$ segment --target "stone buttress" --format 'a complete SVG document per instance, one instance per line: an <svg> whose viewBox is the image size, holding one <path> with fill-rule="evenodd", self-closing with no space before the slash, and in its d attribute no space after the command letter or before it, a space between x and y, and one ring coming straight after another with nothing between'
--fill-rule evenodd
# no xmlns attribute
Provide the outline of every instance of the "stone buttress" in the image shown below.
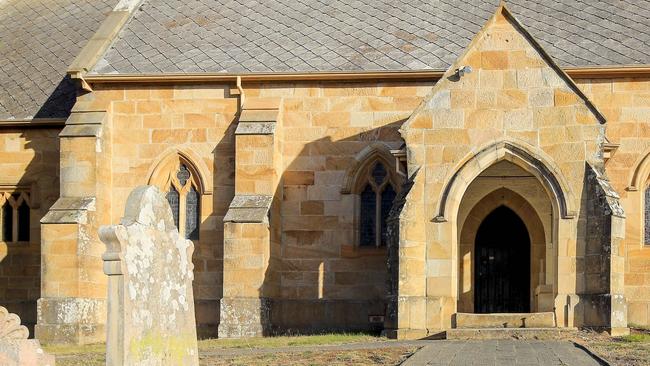
<svg viewBox="0 0 650 366"><path fill-rule="evenodd" d="M279 295L279 280L275 269L279 262L279 211L274 201L278 194L277 190L282 161L281 156L281 141L278 135L280 116L279 100L248 100L241 113L235 135L235 196L224 219L223 296L220 307L219 338L235 338L268 335L271 329L271 300Z"/></svg>
<svg viewBox="0 0 650 366"><path fill-rule="evenodd" d="M98 237L98 201L108 203L108 199L99 201L98 197L110 170L109 155L105 153L108 145L103 134L107 116L106 110L94 110L91 103L80 97L60 134L60 197L41 221L42 239L42 259L41 298L38 302L38 318L35 330L37 338L46 343L74 343L79 344L99 342L105 340L106 290L106 280L102 274L101 259L102 245Z"/></svg>

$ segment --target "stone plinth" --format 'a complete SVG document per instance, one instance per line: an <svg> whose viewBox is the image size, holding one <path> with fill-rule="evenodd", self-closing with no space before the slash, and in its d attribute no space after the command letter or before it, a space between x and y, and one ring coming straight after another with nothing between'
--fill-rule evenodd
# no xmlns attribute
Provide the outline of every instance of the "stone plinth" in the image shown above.
<svg viewBox="0 0 650 366"><path fill-rule="evenodd" d="M109 276L108 307L107 365L165 365L169 364L198 365L198 356L192 283L193 279L192 253L194 248L192 242L179 236L169 205L158 188L151 186L140 186L129 195L121 225L100 228L100 238L108 248L103 256L105 273Z"/></svg>
<svg viewBox="0 0 650 366"><path fill-rule="evenodd" d="M220 304L221 318L221 323L219 327L219 338L239 338L258 337L268 334L270 330L270 315L271 303L269 299L261 298L223 298Z"/></svg>
<svg viewBox="0 0 650 366"><path fill-rule="evenodd" d="M101 245L96 234L96 199L92 197L60 197L41 221L42 239L42 279L41 296L37 304L37 324L35 328L36 337L46 344L66 343L73 344L86 344L104 341L106 312L105 293L105 279L101 269Z"/></svg>
<svg viewBox="0 0 650 366"><path fill-rule="evenodd" d="M239 338L265 335L270 328L270 303L265 293L265 283L269 269L270 249L270 236L268 214L272 200L271 196L255 195L239 195L234 198L224 219L224 296L220 303L221 315L218 333L220 338Z"/></svg>

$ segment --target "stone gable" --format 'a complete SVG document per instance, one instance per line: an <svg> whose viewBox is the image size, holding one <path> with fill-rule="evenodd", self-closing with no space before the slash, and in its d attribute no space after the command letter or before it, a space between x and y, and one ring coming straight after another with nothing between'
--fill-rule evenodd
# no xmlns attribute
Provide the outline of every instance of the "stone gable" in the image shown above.
<svg viewBox="0 0 650 366"><path fill-rule="evenodd" d="M598 161L597 146L567 146L563 148L551 146L566 142L579 144L583 141L597 141L600 137L599 121L604 123L604 118L574 83L549 57L505 8L501 7L476 36L464 53L449 69L401 129L402 133L411 146L422 145L431 147L415 154L417 165L440 165L448 167L450 163L459 161L458 157L479 149L492 141L511 140L526 145L542 147L557 161L567 161L564 152L578 153L578 157L594 162ZM455 71L466 66L472 67L470 72L458 77ZM442 149L442 154L430 155L424 154L432 149Z"/></svg>
<svg viewBox="0 0 650 366"><path fill-rule="evenodd" d="M552 254L556 249L549 246L540 258L549 269L548 275L558 279L556 294L574 294L582 288L584 279L575 266L582 260L575 251L586 239L576 236L576 229L581 232L582 205L586 166L603 170L601 146L604 140L604 118L576 85L555 63L505 7L501 6L445 74L400 130L407 146L409 175L417 174L401 215L400 229L399 304L397 327L421 336L420 330L443 329L451 326L452 313L458 311L459 281L459 232L463 226L457 217L466 192L484 170L501 160L513 163L538 180L539 186L529 185L525 189L549 197L555 216L562 218L553 224L558 230L557 236L546 238L558 244L559 257ZM570 324L582 322L581 314L565 318L561 315L558 320ZM543 281L530 285L538 291L547 291ZM552 296L546 298L544 307L551 306ZM557 309L568 306L556 303Z"/></svg>

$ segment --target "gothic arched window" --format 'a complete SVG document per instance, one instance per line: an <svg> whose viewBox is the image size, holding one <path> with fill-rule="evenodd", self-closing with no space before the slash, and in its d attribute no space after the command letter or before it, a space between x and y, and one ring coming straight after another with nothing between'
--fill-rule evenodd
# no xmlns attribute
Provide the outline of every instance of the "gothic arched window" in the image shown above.
<svg viewBox="0 0 650 366"><path fill-rule="evenodd" d="M0 194L0 223L1 231L0 233L2 242L28 242L30 239L30 203L28 192L17 192L11 193L5 192Z"/></svg>
<svg viewBox="0 0 650 366"><path fill-rule="evenodd" d="M644 194L644 245L650 245L650 186L646 186Z"/></svg>
<svg viewBox="0 0 650 366"><path fill-rule="evenodd" d="M359 246L378 247L386 245L386 234L388 214L392 206L392 203L396 196L396 189L391 181L389 172L386 167L381 161L377 160L370 167L367 174L364 175L364 181L359 194L360 205L359 206Z"/></svg>
<svg viewBox="0 0 650 366"><path fill-rule="evenodd" d="M166 196L171 208L175 223L179 231L180 235L184 235L186 239L198 240L199 236L200 206L200 197L197 189L198 185L196 179L186 164L181 161L175 173L170 176L168 187L166 187Z"/></svg>
<svg viewBox="0 0 650 366"><path fill-rule="evenodd" d="M188 239L195 240L199 239L201 208L201 196L203 192L200 178L194 166L186 158L179 155L172 155L160 163L149 178L149 184L158 186L165 195L170 206L175 224L178 229L180 235Z"/></svg>

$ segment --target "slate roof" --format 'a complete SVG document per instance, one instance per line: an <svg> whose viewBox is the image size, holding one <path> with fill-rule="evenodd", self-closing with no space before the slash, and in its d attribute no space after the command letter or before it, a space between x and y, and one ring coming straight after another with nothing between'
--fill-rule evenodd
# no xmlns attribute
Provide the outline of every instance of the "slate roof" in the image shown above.
<svg viewBox="0 0 650 366"><path fill-rule="evenodd" d="M95 67L93 73L227 72L234 73L401 70L446 69L457 57L497 8L499 0L314 0L145 0L113 45ZM508 7L560 66L596 66L650 64L650 0L507 0Z"/></svg>
<svg viewBox="0 0 650 366"><path fill-rule="evenodd" d="M0 0L0 119L22 119L34 117L66 118L75 100L75 88L73 83L65 77L67 68L87 40L92 36L107 13L116 4L118 0Z"/></svg>

